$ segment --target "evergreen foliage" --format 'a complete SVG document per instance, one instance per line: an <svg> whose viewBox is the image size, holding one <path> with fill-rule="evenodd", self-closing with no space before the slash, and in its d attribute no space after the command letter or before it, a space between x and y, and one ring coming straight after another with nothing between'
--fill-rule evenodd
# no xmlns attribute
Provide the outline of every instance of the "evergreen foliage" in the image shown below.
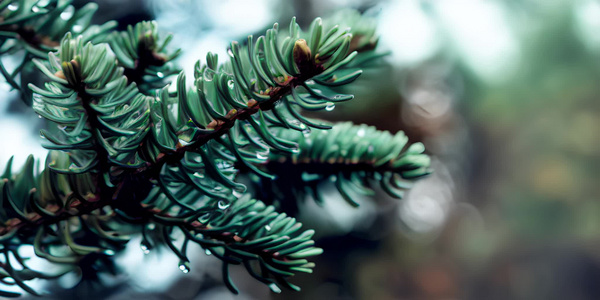
<svg viewBox="0 0 600 300"><path fill-rule="evenodd" d="M222 260L224 281L232 292L238 293L228 274L229 264L243 264L253 277L279 291L279 286L300 290L287 280L297 272L311 273L314 264L307 259L322 252L311 238L315 231L301 229L302 224L276 209L310 191L320 201L327 201L319 192L319 182L333 178L340 193L354 206L353 193L372 195L371 183L376 182L390 195L399 198L413 180L428 174L429 160L421 143L410 145L404 133L391 134L365 125L329 124L305 117L301 110L332 110L337 103L350 100L354 96L335 92L335 88L352 83L362 73L359 67L380 55L374 51L377 41L373 22L354 13L346 30L337 25L327 26L317 18L304 33L293 18L286 33L276 24L262 36L231 44L226 61L220 65L217 55L208 53L205 63L196 63L193 87L186 86L186 76L181 72L170 86L165 84L169 76L179 72L172 60L179 54L166 49L171 37L160 38L156 22L142 22L123 32L113 32L114 22L99 26L89 25L96 4L90 4L75 12L66 0L13 0L0 3L0 55L11 55L24 50L24 59L16 70L9 72L0 64L0 69L6 80L27 98L26 84L33 93L32 109L51 124L41 134L49 153L41 172L32 156L19 172L13 173L11 161L0 180L0 279L5 285L15 284L31 294L38 295L26 282L35 278L56 278L62 274L46 274L30 269L17 250L24 245L33 245L36 255L67 267L65 272L77 269L90 272L115 272L110 257L122 250L132 235L142 235L142 251L167 246L180 260L180 270L189 273L188 243L195 243ZM47 78L43 86L16 81L18 73L32 62ZM240 173L251 172L252 184L267 192L252 195L237 179ZM11 297L19 294L0 290L0 296ZM252 198L263 196L272 206Z"/></svg>

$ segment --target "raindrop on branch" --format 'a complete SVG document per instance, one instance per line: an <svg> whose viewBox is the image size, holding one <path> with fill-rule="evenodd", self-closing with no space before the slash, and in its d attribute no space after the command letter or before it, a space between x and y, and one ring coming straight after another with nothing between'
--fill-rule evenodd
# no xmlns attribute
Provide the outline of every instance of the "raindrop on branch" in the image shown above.
<svg viewBox="0 0 600 300"><path fill-rule="evenodd" d="M304 137L309 137L311 132L311 129L309 128L305 128L307 129L302 130L302 133Z"/></svg>
<svg viewBox="0 0 600 300"><path fill-rule="evenodd" d="M230 205L230 203L222 200L221 199L218 203L218 208L222 210L227 209Z"/></svg>
<svg viewBox="0 0 600 300"><path fill-rule="evenodd" d="M333 111L335 107L335 104L331 102L327 102L327 104L325 108L326 111Z"/></svg>
<svg viewBox="0 0 600 300"><path fill-rule="evenodd" d="M208 222L211 216L211 214L207 212L208 213L206 213L200 217L200 222L204 223Z"/></svg>
<svg viewBox="0 0 600 300"><path fill-rule="evenodd" d="M258 152L257 151L256 155L258 159L265 160L268 158L269 153L267 152L262 152L264 153Z"/></svg>
<svg viewBox="0 0 600 300"><path fill-rule="evenodd" d="M187 262L181 262L179 265L179 269L184 273L189 273L190 271L189 263Z"/></svg>
<svg viewBox="0 0 600 300"><path fill-rule="evenodd" d="M140 248L144 254L149 254L150 252L150 248L145 243L141 243L140 246Z"/></svg>

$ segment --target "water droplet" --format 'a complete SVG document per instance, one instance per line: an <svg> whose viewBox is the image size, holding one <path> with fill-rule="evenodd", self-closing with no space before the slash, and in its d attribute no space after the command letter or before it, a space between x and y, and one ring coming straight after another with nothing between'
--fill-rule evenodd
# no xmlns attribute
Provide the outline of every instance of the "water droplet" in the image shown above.
<svg viewBox="0 0 600 300"><path fill-rule="evenodd" d="M149 230L154 230L156 226L155 225L154 223L150 223L146 225L146 228Z"/></svg>
<svg viewBox="0 0 600 300"><path fill-rule="evenodd" d="M272 284L269 284L269 287L272 292L277 293L281 293L281 289L274 283L270 283Z"/></svg>
<svg viewBox="0 0 600 300"><path fill-rule="evenodd" d="M72 17L74 13L74 9L73 6L69 6L60 14L60 18L64 20L68 20Z"/></svg>
<svg viewBox="0 0 600 300"><path fill-rule="evenodd" d="M233 166L231 163L224 161L220 161L222 162L217 163L217 167L220 169L225 169L229 168Z"/></svg>
<svg viewBox="0 0 600 300"><path fill-rule="evenodd" d="M364 128L360 128L357 132L357 136L362 137L365 135L365 130Z"/></svg>
<svg viewBox="0 0 600 300"><path fill-rule="evenodd" d="M108 250L104 250L103 253L108 256L111 256L115 255L115 251L114 251L110 249L106 249Z"/></svg>
<svg viewBox="0 0 600 300"><path fill-rule="evenodd" d="M41 119L43 117L41 115L37 115L39 116L37 117Z"/></svg>
<svg viewBox="0 0 600 300"><path fill-rule="evenodd" d="M206 70L204 72L203 76L202 76L205 82L209 82L213 80L214 75L214 71L208 68L206 68Z"/></svg>
<svg viewBox="0 0 600 300"><path fill-rule="evenodd" d="M227 209L230 205L230 203L222 200L221 199L218 203L218 208L222 210Z"/></svg>
<svg viewBox="0 0 600 300"><path fill-rule="evenodd" d="M269 152L257 152L256 155L258 159L265 160L268 158Z"/></svg>
<svg viewBox="0 0 600 300"><path fill-rule="evenodd" d="M39 12L40 10L38 6L33 6L32 8L32 12Z"/></svg>
<svg viewBox="0 0 600 300"><path fill-rule="evenodd" d="M187 141L182 139L177 140L179 141L179 142L182 146L186 146L190 144L191 143Z"/></svg>
<svg viewBox="0 0 600 300"><path fill-rule="evenodd" d="M311 132L311 129L309 128L307 128L303 130L302 133L304 137L309 137Z"/></svg>
<svg viewBox="0 0 600 300"><path fill-rule="evenodd" d="M327 102L327 104L325 108L326 111L330 111L334 110L335 106L335 104L331 102Z"/></svg>
<svg viewBox="0 0 600 300"><path fill-rule="evenodd" d="M7 8L12 11L14 11L18 10L19 6L16 4L9 4Z"/></svg>
<svg viewBox="0 0 600 300"><path fill-rule="evenodd" d="M81 25L75 25L72 27L72 31L76 33L78 33L82 31L83 31L83 26Z"/></svg>
<svg viewBox="0 0 600 300"><path fill-rule="evenodd" d="M212 253L209 249L205 249L205 254L207 255L211 255Z"/></svg>
<svg viewBox="0 0 600 300"><path fill-rule="evenodd" d="M272 229L270 225L266 224L268 225L265 225L265 229L266 231L270 231Z"/></svg>
<svg viewBox="0 0 600 300"><path fill-rule="evenodd" d="M149 254L150 252L150 248L145 243L141 243L140 246L140 248L144 254Z"/></svg>
<svg viewBox="0 0 600 300"><path fill-rule="evenodd" d="M233 89L234 87L234 82L233 80L229 80L227 84L228 84L229 89Z"/></svg>
<svg viewBox="0 0 600 300"><path fill-rule="evenodd" d="M307 80L305 83L305 84L310 85L314 85L315 84L314 80L310 79L312 80Z"/></svg>
<svg viewBox="0 0 600 300"><path fill-rule="evenodd" d="M157 77L162 78L164 78L165 74L164 76L164 73L160 72L157 72Z"/></svg>
<svg viewBox="0 0 600 300"><path fill-rule="evenodd" d="M189 263L187 262L181 262L179 265L179 269L184 273L189 273L190 271Z"/></svg>
<svg viewBox="0 0 600 300"><path fill-rule="evenodd" d="M205 177L205 175L201 173L197 172L196 171L193 175L194 177L201 178L201 179Z"/></svg>
<svg viewBox="0 0 600 300"><path fill-rule="evenodd" d="M200 217L200 222L204 223L207 222L208 222L209 218L210 220L211 215L210 213L206 213Z"/></svg>

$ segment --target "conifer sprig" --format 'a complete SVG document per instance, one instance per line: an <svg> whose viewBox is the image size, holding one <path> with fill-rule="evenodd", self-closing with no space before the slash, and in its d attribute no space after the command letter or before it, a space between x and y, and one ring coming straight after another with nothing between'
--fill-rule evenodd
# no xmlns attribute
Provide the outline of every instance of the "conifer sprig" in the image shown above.
<svg viewBox="0 0 600 300"><path fill-rule="evenodd" d="M169 34L163 39L159 37L158 27L155 21L146 21L138 23L134 26L129 25L126 31L120 32L113 32L109 38L109 44L117 59L120 66L124 67L124 74L127 78L129 83L135 82L140 90L148 95L153 95L155 89L160 89L166 85L166 78L179 72L179 70L171 63L180 53L179 49L171 53L168 52L168 46L173 36Z"/></svg>
<svg viewBox="0 0 600 300"><path fill-rule="evenodd" d="M424 153L424 147L422 143L409 144L406 135L402 132L392 134L387 131L379 131L374 126L354 125L349 122L335 124L331 130L315 130L303 133L279 129L278 136L299 142L299 153L272 152L266 167L267 171L280 175L278 179L270 182L260 181L261 185L270 187L262 190L268 191L268 195L260 195L266 199L278 200L290 197L301 198L308 189L314 199L321 203L325 201L318 188L323 181L334 181L336 188L347 202L354 206L358 206L355 196L374 196L373 182L391 197L401 199L404 195L404 191L412 187L414 181L430 173L430 157Z"/></svg>
<svg viewBox="0 0 600 300"><path fill-rule="evenodd" d="M351 100L354 96L334 93L326 93L318 87L345 85L352 82L361 74L361 70L344 68L358 53L349 51L352 40L351 29L341 30L337 27L323 28L320 18L315 20L307 33L302 33L294 18L289 25L289 33L280 44L277 24L256 40L249 36L247 45L243 47L233 41L229 52L230 60L219 67L218 56L208 53L205 65L197 64L195 74L195 87L187 91L184 74L179 76L177 83L179 110L175 125L183 143L179 143L174 151L153 155L159 159L148 167L150 173L156 173L164 163L179 162L187 151L194 151L208 142L229 132L228 142L222 143L243 162L249 165L255 162L250 162L236 150L248 145L253 149L251 159L272 148L282 151L297 152L297 143L272 135L270 127L279 126L302 131L309 127L329 130L329 126L309 119L299 113L298 109L323 110L332 110L336 102ZM162 93L162 102L169 102L167 93ZM259 136L263 141L241 137Z"/></svg>
<svg viewBox="0 0 600 300"><path fill-rule="evenodd" d="M257 40L249 36L246 45L232 42L226 63L219 64L217 56L209 53L204 64L196 64L193 87L186 86L185 76L182 72L172 86L160 89L165 78L176 71L171 62L179 52L166 49L170 36L160 40L155 22L143 22L122 33L99 34L97 39L67 33L56 49L49 49L48 60L32 60L48 80L43 87L28 85L34 94L33 109L52 125L41 133L50 152L44 168L39 174L32 157L20 172L13 174L10 163L0 182L0 255L14 251L21 245L32 245L37 255L52 262L83 270L108 271L113 269L110 257L121 251L131 235L141 234L143 253L164 245L180 258L180 270L189 273L188 243L196 243L223 261L224 282L234 292L238 292L228 275L229 264L243 264L251 275L276 291L282 286L298 290L288 279L298 272L310 273L315 265L306 259L322 252L312 239L313 230L300 231L301 223L246 194L246 186L236 181L240 165L269 180L286 173L273 166L283 161L292 162L291 170L315 171L311 167L329 165L330 171L319 169L316 176L337 175L340 193L345 194L348 184L369 192L368 180L376 179L393 195L404 189L399 180L426 175L429 161L419 143L409 147L405 137L347 124L334 126L303 116L302 110L332 110L336 103L351 100L353 96L334 92L332 88L352 83L362 73L354 59L358 57L373 58L377 38L370 22L358 26L359 40L351 27L325 26L317 18L304 33L293 19L285 36L276 24ZM36 294L25 282L34 278L50 278L54 276L31 271L17 257L18 266L7 256L0 266L0 277L9 278L26 291ZM59 9L45 11L43 15L53 21L68 8L68 1L49 1ZM300 175L294 188L310 187L313 181ZM370 135L362 142L356 140L362 129ZM89 16L89 10L83 10L75 20ZM24 7L34 2L19 0ZM15 296L9 292L0 292L5 296ZM311 128L316 129L305 138Z"/></svg>
<svg viewBox="0 0 600 300"><path fill-rule="evenodd" d="M24 93L22 97L26 104L31 105L31 97L27 88L27 80L18 80L18 76L29 67L33 58L45 58L49 52L57 50L61 40L67 32L82 36L82 40L97 43L105 41L108 33L116 27L116 22L111 21L101 25L91 25L90 23L93 15L98 8L97 3L89 3L77 10L71 5L72 0L8 0L0 2L0 56L13 55L17 60L18 54L23 53L20 63L12 70L8 70L0 61L0 72L11 87Z"/></svg>

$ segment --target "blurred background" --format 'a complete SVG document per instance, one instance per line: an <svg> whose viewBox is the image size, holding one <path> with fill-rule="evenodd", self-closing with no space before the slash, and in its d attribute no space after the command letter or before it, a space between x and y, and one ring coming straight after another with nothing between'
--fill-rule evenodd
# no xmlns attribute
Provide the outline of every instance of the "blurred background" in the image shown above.
<svg viewBox="0 0 600 300"><path fill-rule="evenodd" d="M209 0L104 0L99 2L98 23L115 18L122 28L141 20L156 19L162 30L176 34L173 44L185 51L178 63L191 74L193 63L211 51L224 55L230 40L243 41L248 34L259 35L276 21L286 25L293 15L306 27L317 16L325 17L344 8L354 8L377 18L380 50L392 53L366 71L350 90L357 99L319 117L334 120L350 120L392 131L404 130L413 141L422 141L433 158L434 174L418 183L405 199L398 201L381 196L363 200L359 209L350 208L333 190L324 209L306 200L298 218L308 227L318 230L318 244L326 252L316 259L315 274L298 276L293 282L303 287L300 293L285 291L278 295L249 277L243 269L234 270L234 280L242 292L233 297L220 281L220 261L198 249L190 274L180 274L176 258L168 253L143 256L135 240L118 259L125 265L122 277L105 279L113 284L105 299L122 299L141 296L152 299L600 299L600 2L593 0L446 0L442 1L414 0ZM0 166L14 154L18 166L30 152L42 159L46 153L39 145L40 120L11 93L7 84L0 83L5 100L0 102L0 140L7 141L0 149ZM74 1L77 7L88 1Z"/></svg>

